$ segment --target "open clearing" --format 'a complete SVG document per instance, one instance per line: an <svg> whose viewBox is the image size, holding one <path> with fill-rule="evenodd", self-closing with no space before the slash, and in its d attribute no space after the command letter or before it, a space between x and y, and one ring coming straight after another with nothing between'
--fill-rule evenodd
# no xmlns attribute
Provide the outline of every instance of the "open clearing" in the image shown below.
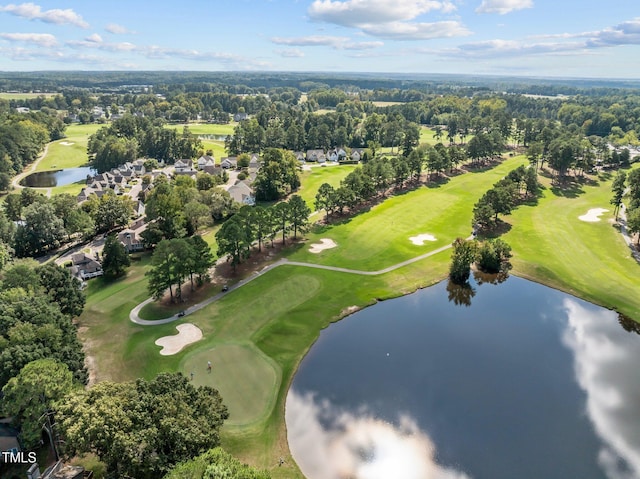
<svg viewBox="0 0 640 479"><path fill-rule="evenodd" d="M581 221L588 222L600 222L600 216L609 211L609 210L602 208L592 208L585 214L578 217Z"/></svg>
<svg viewBox="0 0 640 479"><path fill-rule="evenodd" d="M155 344L161 347L160 355L167 356L176 354L189 345L201 340L203 336L201 330L196 326L190 323L187 323L176 326L179 334L170 336L165 336L155 341Z"/></svg>

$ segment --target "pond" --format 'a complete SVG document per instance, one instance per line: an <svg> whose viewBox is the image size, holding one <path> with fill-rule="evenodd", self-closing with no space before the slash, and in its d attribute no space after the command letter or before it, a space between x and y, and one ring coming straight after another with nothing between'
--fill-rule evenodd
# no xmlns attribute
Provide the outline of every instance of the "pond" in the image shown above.
<svg viewBox="0 0 640 479"><path fill-rule="evenodd" d="M287 397L286 418L291 453L308 479L435 478L519 479L526 478L640 478L640 341L638 325L612 312L541 285L513 277L500 284L472 282L472 291L453 288L445 282L407 296L382 302L356 313L325 329L301 364Z"/></svg>
<svg viewBox="0 0 640 479"><path fill-rule="evenodd" d="M85 180L88 175L95 175L95 170L90 167L78 167L76 168L72 168L57 170L36 172L27 176L20 181L20 186L39 188L47 188L59 186L63 186Z"/></svg>

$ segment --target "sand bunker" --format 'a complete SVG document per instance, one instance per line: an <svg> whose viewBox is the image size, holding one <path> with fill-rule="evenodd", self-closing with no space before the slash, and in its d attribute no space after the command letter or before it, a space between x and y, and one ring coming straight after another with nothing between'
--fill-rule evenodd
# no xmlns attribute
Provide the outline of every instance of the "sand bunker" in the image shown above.
<svg viewBox="0 0 640 479"><path fill-rule="evenodd" d="M330 239L322 238L324 239L320 239L320 243L317 243L311 244L311 248L308 250L312 253L319 253L324 250L334 248L338 245L332 240Z"/></svg>
<svg viewBox="0 0 640 479"><path fill-rule="evenodd" d="M591 222L596 222L600 221L600 216L604 213L609 211L609 210L601 208L593 208L595 209L590 209L586 214L579 217L580 221Z"/></svg>
<svg viewBox="0 0 640 479"><path fill-rule="evenodd" d="M191 323L186 323L177 326L176 329L180 332L176 335L162 337L155 341L156 345L163 347L159 354L166 356L176 354L179 352L185 347L203 338L202 332L198 327Z"/></svg>
<svg viewBox="0 0 640 479"><path fill-rule="evenodd" d="M66 146L71 146L75 143L71 142L63 141L59 143L61 144L59 145Z"/></svg>
<svg viewBox="0 0 640 479"><path fill-rule="evenodd" d="M421 246L424 245L425 241L436 241L436 237L430 234L422 234L412 237L408 239L415 245Z"/></svg>

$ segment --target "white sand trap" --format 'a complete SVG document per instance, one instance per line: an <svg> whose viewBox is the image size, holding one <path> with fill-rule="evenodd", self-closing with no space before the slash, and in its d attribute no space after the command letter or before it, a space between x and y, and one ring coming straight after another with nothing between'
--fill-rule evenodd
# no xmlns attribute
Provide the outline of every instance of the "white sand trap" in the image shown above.
<svg viewBox="0 0 640 479"><path fill-rule="evenodd" d="M59 145L66 146L71 146L75 144L72 142L63 141L59 143L61 144Z"/></svg>
<svg viewBox="0 0 640 479"><path fill-rule="evenodd" d="M609 211L609 210L602 208L593 208L595 209L590 209L586 214L579 217L580 221L591 222L596 222L600 221L600 216L604 213Z"/></svg>
<svg viewBox="0 0 640 479"><path fill-rule="evenodd" d="M420 246L424 245L425 241L436 241L436 237L430 234L422 234L412 237L408 239L415 245Z"/></svg>
<svg viewBox="0 0 640 479"><path fill-rule="evenodd" d="M316 253L315 254L319 253L324 250L334 248L338 245L331 239L323 238L324 239L320 239L320 243L317 243L311 244L311 248L308 250L312 253Z"/></svg>
<svg viewBox="0 0 640 479"><path fill-rule="evenodd" d="M191 323L186 323L177 326L176 329L180 332L176 335L162 337L155 341L156 345L163 347L164 348L159 353L164 356L177 354L179 352L185 347L203 338L202 332L198 327Z"/></svg>

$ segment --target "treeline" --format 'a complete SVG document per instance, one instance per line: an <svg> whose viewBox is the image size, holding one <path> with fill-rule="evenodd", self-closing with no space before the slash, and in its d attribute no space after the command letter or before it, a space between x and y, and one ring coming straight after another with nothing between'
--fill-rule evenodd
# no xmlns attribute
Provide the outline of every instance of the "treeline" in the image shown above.
<svg viewBox="0 0 640 479"><path fill-rule="evenodd" d="M269 207L255 206L256 207L244 206L233 216L223 223L220 229L216 234L216 240L218 247L218 257L229 255L233 269L244 260L250 256L254 243L257 242L259 252L267 240L271 241L271 246L278 234L282 234L282 244L285 245L287 233L292 231L295 239L299 233L306 232L311 211L302 198L297 195L292 195L288 201L283 201Z"/></svg>
<svg viewBox="0 0 640 479"><path fill-rule="evenodd" d="M449 277L452 282L458 285L467 286L470 275L470 267L474 263L480 271L491 274L506 273L511 267L509 260L512 256L511 251L511 247L504 241L500 239L493 239L482 241L457 238L452 245L453 247L449 272Z"/></svg>
<svg viewBox="0 0 640 479"><path fill-rule="evenodd" d="M4 211L0 211L0 251L7 251L7 256L28 257L41 255L56 248L75 237L89 238L95 234L109 231L127 224L132 216L133 206L129 198L108 192L99 198L94 196L79 206L76 198L67 194L56 195L49 198L31 189L25 188L18 194L10 194L5 198Z"/></svg>
<svg viewBox="0 0 640 479"><path fill-rule="evenodd" d="M188 127L184 127L181 135L174 129L164 128L161 122L151 120L145 117L127 115L122 118L114 121L110 126L102 128L89 138L88 151L92 158L91 165L100 172L108 171L128 161L132 161L141 157L159 159L172 163L179 158L194 158L202 145L201 141L189 131Z"/></svg>
<svg viewBox="0 0 640 479"><path fill-rule="evenodd" d="M486 192L474 206L472 225L474 229L484 230L495 226L498 222L498 215L508 215L518 203L536 194L538 189L537 171L531 167L520 166L508 173L506 177L495 183L491 189Z"/></svg>
<svg viewBox="0 0 640 479"><path fill-rule="evenodd" d="M627 194L629 199L626 213L626 227L628 232L632 234L638 234L637 246L640 246L640 169L634 169L627 174L625 171L619 171L612 184L613 197L610 202L615 208L615 214L617 219L625 194Z"/></svg>
<svg viewBox="0 0 640 479"><path fill-rule="evenodd" d="M11 113L6 102L0 99L0 191L7 190L12 176L22 171L24 167L36 160L48 141L56 140L63 137L65 125L55 114L51 115L44 112L37 112L22 114Z"/></svg>

